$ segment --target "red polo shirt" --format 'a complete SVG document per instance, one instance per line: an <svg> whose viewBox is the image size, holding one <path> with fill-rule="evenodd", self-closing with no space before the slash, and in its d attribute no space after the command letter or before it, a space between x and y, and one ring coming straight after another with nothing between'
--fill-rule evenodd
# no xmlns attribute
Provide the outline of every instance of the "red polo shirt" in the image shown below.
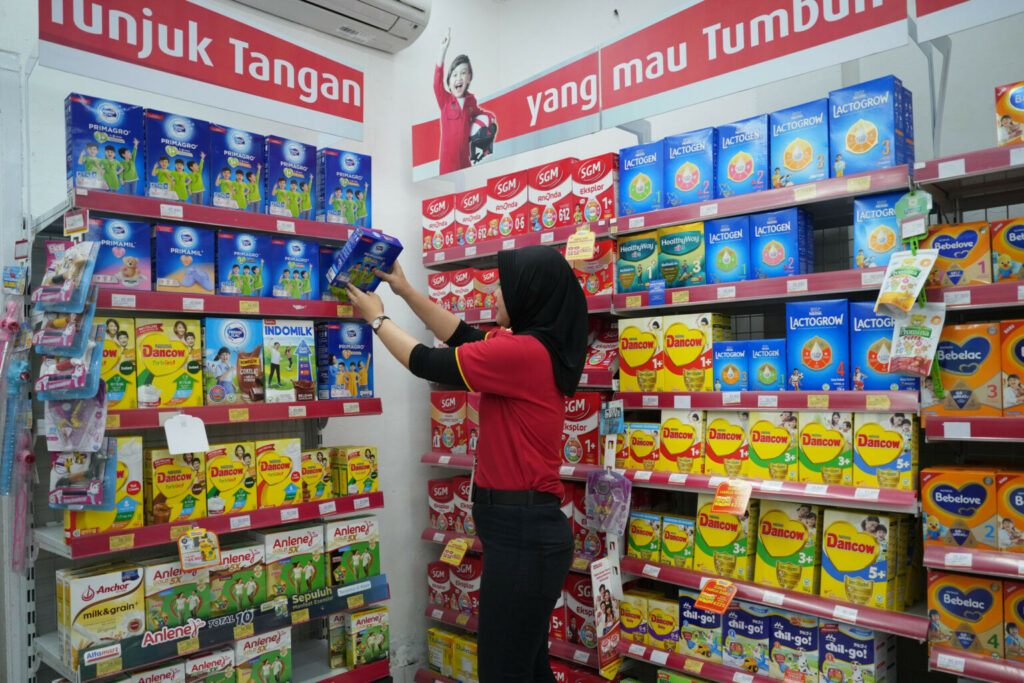
<svg viewBox="0 0 1024 683"><path fill-rule="evenodd" d="M480 392L480 432L475 482L479 487L507 490L536 490L563 496L563 487L559 476L561 439L564 416L564 396L555 383L549 353L540 341L531 336L512 334L504 330L491 331L485 340L463 344L456 349L456 357L462 377L471 391Z"/></svg>

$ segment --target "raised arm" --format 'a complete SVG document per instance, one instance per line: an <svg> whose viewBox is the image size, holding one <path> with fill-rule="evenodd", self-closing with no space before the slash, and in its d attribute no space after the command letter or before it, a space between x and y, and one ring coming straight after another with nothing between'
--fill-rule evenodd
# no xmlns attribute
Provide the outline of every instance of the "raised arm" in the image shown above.
<svg viewBox="0 0 1024 683"><path fill-rule="evenodd" d="M390 273L385 273L375 269L374 273L390 286L393 292L405 300L413 312L434 334L437 338L443 341L449 340L456 331L461 321L452 313L429 299L426 295L412 287L406 278L400 265L396 262Z"/></svg>

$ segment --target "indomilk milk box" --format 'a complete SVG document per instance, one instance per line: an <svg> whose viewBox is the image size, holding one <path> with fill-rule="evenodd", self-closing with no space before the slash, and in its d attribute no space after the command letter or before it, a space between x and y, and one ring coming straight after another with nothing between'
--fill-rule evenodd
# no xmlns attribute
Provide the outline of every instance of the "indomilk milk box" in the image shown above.
<svg viewBox="0 0 1024 683"><path fill-rule="evenodd" d="M678 206L713 199L716 195L717 187L715 173L717 153L714 128L709 127L679 135L669 136L663 139L665 160L664 167L665 206Z"/></svg>
<svg viewBox="0 0 1024 683"><path fill-rule="evenodd" d="M487 183L487 215L488 235L496 228L499 237L505 237L527 233L527 171L521 171L489 179Z"/></svg>
<svg viewBox="0 0 1024 683"><path fill-rule="evenodd" d="M574 205L572 219L572 223L587 222L614 218L619 204L617 195L618 189L619 157L618 153L607 153L579 161L572 173Z"/></svg>
<svg viewBox="0 0 1024 683"><path fill-rule="evenodd" d="M799 302L787 302L787 365L789 390L846 390L850 389L849 366L849 344L848 303L846 299Z"/></svg>
<svg viewBox="0 0 1024 683"><path fill-rule="evenodd" d="M572 190L572 172L578 162L577 158L566 158L558 161L535 167L528 170L527 192L528 196L528 231L535 232L570 225L575 222L572 217L574 201Z"/></svg>
<svg viewBox="0 0 1024 683"><path fill-rule="evenodd" d="M481 187L454 194L454 231L455 235L454 244L458 246L470 246L496 236L488 234L487 215L487 187Z"/></svg>

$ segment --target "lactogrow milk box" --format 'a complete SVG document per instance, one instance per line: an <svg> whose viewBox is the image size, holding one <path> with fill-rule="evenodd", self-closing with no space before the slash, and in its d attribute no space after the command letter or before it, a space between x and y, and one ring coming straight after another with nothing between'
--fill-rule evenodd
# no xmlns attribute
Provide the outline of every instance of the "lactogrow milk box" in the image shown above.
<svg viewBox="0 0 1024 683"><path fill-rule="evenodd" d="M748 391L748 372L747 341L719 341L713 343L713 367L714 391Z"/></svg>
<svg viewBox="0 0 1024 683"><path fill-rule="evenodd" d="M155 290L184 294L188 293L211 294L215 292L215 231L185 226L158 224L154 228L154 266Z"/></svg>
<svg viewBox="0 0 1024 683"><path fill-rule="evenodd" d="M268 270L272 264L270 236L231 232L220 230L217 234L217 294L236 296L269 297L273 283Z"/></svg>
<svg viewBox="0 0 1024 683"><path fill-rule="evenodd" d="M301 443L299 438L280 438L272 440L255 441L253 445L255 450L257 471L257 499L259 508L292 505L302 502L301 473Z"/></svg>
<svg viewBox="0 0 1024 683"><path fill-rule="evenodd" d="M91 283L102 289L127 289L147 291L152 289L151 228L148 223L111 218L90 216L86 239L100 243Z"/></svg>
<svg viewBox="0 0 1024 683"><path fill-rule="evenodd" d="M767 339L765 340L751 340L747 342L748 360L748 383L751 391L780 391L785 389L786 374L786 339Z"/></svg>
<svg viewBox="0 0 1024 683"><path fill-rule="evenodd" d="M750 215L750 228L749 249L752 271L752 278L759 279L811 273L814 269L814 252L811 217L807 212L799 208L792 208L783 210Z"/></svg>
<svg viewBox="0 0 1024 683"><path fill-rule="evenodd" d="M315 338L312 320L264 319L263 324L263 338L266 402L313 401L316 397L316 387Z"/></svg>
<svg viewBox="0 0 1024 683"><path fill-rule="evenodd" d="M370 156L342 150L327 148L323 148L317 151L317 171L316 175L317 187L317 220L359 227L372 228L371 173L372 160Z"/></svg>
<svg viewBox="0 0 1024 683"><path fill-rule="evenodd" d="M716 169L717 151L714 128L710 127L679 135L670 136L663 139L665 206L678 206L713 199L716 195L717 185L715 173Z"/></svg>
<svg viewBox="0 0 1024 683"><path fill-rule="evenodd" d="M310 592L323 587L327 584L326 567L324 552L324 527L321 523L313 525L299 525L265 533L254 533L253 538L264 543L266 568L267 595L268 599L284 596L289 597Z"/></svg>
<svg viewBox="0 0 1024 683"><path fill-rule="evenodd" d="M850 389L849 366L849 313L847 299L800 302L786 302L788 390L811 390L815 391L846 390Z"/></svg>
<svg viewBox="0 0 1024 683"><path fill-rule="evenodd" d="M316 215L316 147L296 141L273 136L266 137L264 198L267 203L267 214L285 218L300 218L312 221Z"/></svg>
<svg viewBox="0 0 1024 683"><path fill-rule="evenodd" d="M211 599L211 617L260 606L267 599L264 543L247 541L221 547L221 562L219 566L209 568Z"/></svg>
<svg viewBox="0 0 1024 683"><path fill-rule="evenodd" d="M751 277L752 270L749 241L749 216L738 216L736 217L706 221L704 226L706 247L707 280L709 284L727 283L745 280Z"/></svg>
<svg viewBox="0 0 1024 683"><path fill-rule="evenodd" d="M573 215L574 198L572 192L572 173L579 160L575 158L567 158L532 168L527 172L528 214L528 229L531 233L574 224Z"/></svg>
<svg viewBox="0 0 1024 683"><path fill-rule="evenodd" d="M829 135L828 100L823 98L774 112L770 116L771 139L770 146L771 187L776 188L829 178Z"/></svg>
<svg viewBox="0 0 1024 683"><path fill-rule="evenodd" d="M207 205L255 213L264 213L263 179L265 139L262 135L243 130L215 124L210 124L209 190L207 194Z"/></svg>
<svg viewBox="0 0 1024 683"><path fill-rule="evenodd" d="M265 681L278 681L282 683L292 680L291 626L235 641L234 646L237 683L255 683Z"/></svg>
<svg viewBox="0 0 1024 683"><path fill-rule="evenodd" d="M854 202L854 267L859 269L888 266L890 255L901 248L900 229L895 216L895 206L904 193L900 192L887 193L856 198Z"/></svg>
<svg viewBox="0 0 1024 683"><path fill-rule="evenodd" d="M255 510L257 506L257 466L253 442L242 441L210 445L210 450L205 453L205 460L207 487L207 516Z"/></svg>
<svg viewBox="0 0 1024 683"><path fill-rule="evenodd" d="M262 402L264 397L263 340L263 326L261 321L241 318L205 318L204 323L205 345L204 374L204 392L206 405L244 404Z"/></svg>
<svg viewBox="0 0 1024 683"><path fill-rule="evenodd" d="M831 170L832 177L840 177L913 162L913 149L908 149L904 119L903 97L909 95L898 78L890 75L830 92L829 96L830 118L829 123Z"/></svg>
<svg viewBox="0 0 1024 683"><path fill-rule="evenodd" d="M77 93L70 93L65 100L66 169L68 193L78 189L110 191L128 195L142 195L144 187L140 180L146 172L143 156L138 145L145 140L142 107Z"/></svg>
<svg viewBox="0 0 1024 683"><path fill-rule="evenodd" d="M850 352L851 388L856 391L893 390L916 390L920 387L918 378L889 373L888 370L894 321L891 316L875 313L873 302L850 302Z"/></svg>
<svg viewBox="0 0 1024 683"><path fill-rule="evenodd" d="M574 223L595 221L614 218L619 205L618 199L619 177L619 155L615 153L607 153L579 161L572 174L574 203L572 219Z"/></svg>
<svg viewBox="0 0 1024 683"><path fill-rule="evenodd" d="M210 185L209 166L205 163L210 149L210 126L208 122L176 114L146 108L144 112L146 147L146 196L157 199L186 202L193 204L205 204Z"/></svg>
<svg viewBox="0 0 1024 683"><path fill-rule="evenodd" d="M134 318L104 318L105 331L103 346L103 357L101 363L101 380L105 383L107 410L131 409L137 407L137 354Z"/></svg>
<svg viewBox="0 0 1024 683"><path fill-rule="evenodd" d="M138 406L142 408L202 406L202 334L200 322L192 319L143 319L135 320L137 371L137 390Z"/></svg>
<svg viewBox="0 0 1024 683"><path fill-rule="evenodd" d="M764 114L718 127L716 133L717 151L716 174L718 190L718 197L729 197L767 189L769 178L768 170L769 158L769 128L768 115Z"/></svg>
<svg viewBox="0 0 1024 683"><path fill-rule="evenodd" d="M664 152L662 143L660 141L619 149L619 168L620 199L619 215L626 216L661 209L664 205Z"/></svg>

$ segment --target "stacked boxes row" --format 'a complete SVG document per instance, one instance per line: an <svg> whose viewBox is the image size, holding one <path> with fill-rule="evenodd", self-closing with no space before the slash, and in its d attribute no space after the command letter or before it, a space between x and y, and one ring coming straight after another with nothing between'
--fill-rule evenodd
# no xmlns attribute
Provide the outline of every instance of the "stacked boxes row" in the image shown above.
<svg viewBox="0 0 1024 683"><path fill-rule="evenodd" d="M1024 472L1010 468L998 469L982 466L945 466L927 468L921 471L922 505L924 544L952 549L961 548L974 548L1024 554Z"/></svg>
<svg viewBox="0 0 1024 683"><path fill-rule="evenodd" d="M477 269L471 267L457 270L432 273L428 276L428 297L435 303L450 311L458 313L469 310L495 308L495 293L499 286L497 268L489 269Z"/></svg>
<svg viewBox="0 0 1024 683"><path fill-rule="evenodd" d="M427 629L427 652L428 666L431 671L459 683L479 683L476 638L474 634L459 634L435 627Z"/></svg>
<svg viewBox="0 0 1024 683"><path fill-rule="evenodd" d="M988 577L930 571L928 575L928 611L929 621L928 644L1024 663L1024 641L1020 638L1024 627L1024 583Z"/></svg>

